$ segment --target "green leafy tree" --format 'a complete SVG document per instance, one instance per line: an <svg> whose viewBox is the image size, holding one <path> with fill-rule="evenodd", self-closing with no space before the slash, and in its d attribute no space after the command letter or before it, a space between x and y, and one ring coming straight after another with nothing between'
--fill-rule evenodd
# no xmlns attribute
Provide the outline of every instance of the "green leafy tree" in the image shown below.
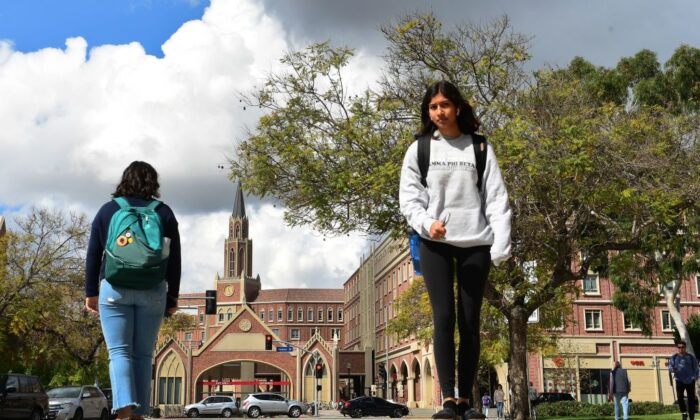
<svg viewBox="0 0 700 420"><path fill-rule="evenodd" d="M577 291L576 282L593 270L603 273L610 268L609 254L640 249L645 238L655 235L661 221L672 218L694 200L692 187L682 190L669 180L688 172L688 167L664 152L683 139L690 146L695 135L691 124L681 124L664 108L651 106L642 101L633 107L627 107L626 86L654 70L647 53L637 58L644 71L600 71L580 59L562 71L542 70L527 80L521 66L527 59L527 39L511 32L506 19L479 26L466 25L446 33L432 14L408 16L382 29L390 44L381 91L349 93L341 75L352 51L320 43L285 57L289 72L270 76L263 87L245 100L268 111L252 134L241 143L231 174L255 195L274 195L287 206L286 220L292 224L308 224L325 233L403 231L404 222L398 211L397 197L400 162L417 124L419 99L428 83L445 77L463 87L476 106L505 176L513 210L513 258L493 272L486 290L486 299L507 321L508 362L515 401L515 419L528 417L526 361L528 342L528 316L541 308L541 332L560 325L566 314L562 309ZM417 290L410 298L420 299Z"/></svg>
<svg viewBox="0 0 700 420"><path fill-rule="evenodd" d="M29 214L16 220L16 228L8 232L4 239L6 248L6 264L3 278L0 285L0 318L3 325L0 331L0 345L5 356L1 362L5 370L24 371L39 374L46 384L58 384L68 382L107 382L107 358L98 318L88 315L83 309L84 291L84 252L86 244L88 227L85 217L46 209L33 209Z"/></svg>

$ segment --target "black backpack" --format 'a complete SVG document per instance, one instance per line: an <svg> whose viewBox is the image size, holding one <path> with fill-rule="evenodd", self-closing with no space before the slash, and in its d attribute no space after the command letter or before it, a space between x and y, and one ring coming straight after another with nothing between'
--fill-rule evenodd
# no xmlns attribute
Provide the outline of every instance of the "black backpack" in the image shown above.
<svg viewBox="0 0 700 420"><path fill-rule="evenodd" d="M487 152L487 141L485 137L475 133L472 133L477 173L478 177L477 182L477 187L481 192L482 188L482 182L486 164ZM427 134L416 138L418 145L418 163L421 176L421 183L425 188L427 185L426 179L430 160L430 142L432 139L432 134Z"/></svg>

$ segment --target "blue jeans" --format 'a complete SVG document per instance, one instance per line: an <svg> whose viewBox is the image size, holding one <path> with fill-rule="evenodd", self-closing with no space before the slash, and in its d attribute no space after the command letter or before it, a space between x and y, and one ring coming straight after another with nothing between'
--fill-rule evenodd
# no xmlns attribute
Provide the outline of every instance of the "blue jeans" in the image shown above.
<svg viewBox="0 0 700 420"><path fill-rule="evenodd" d="M147 414L150 406L153 350L166 307L167 282L163 282L154 288L147 290L138 290L113 286L105 280L101 280L99 296L99 310L101 323L110 361L109 368L113 399L113 413L122 408L129 406L135 406L134 414Z"/></svg>
<svg viewBox="0 0 700 420"><path fill-rule="evenodd" d="M614 416L615 420L619 420L619 405L622 404L623 419L628 420L629 404L628 393L614 393Z"/></svg>
<svg viewBox="0 0 700 420"><path fill-rule="evenodd" d="M496 402L497 417L500 419L504 418L504 402Z"/></svg>

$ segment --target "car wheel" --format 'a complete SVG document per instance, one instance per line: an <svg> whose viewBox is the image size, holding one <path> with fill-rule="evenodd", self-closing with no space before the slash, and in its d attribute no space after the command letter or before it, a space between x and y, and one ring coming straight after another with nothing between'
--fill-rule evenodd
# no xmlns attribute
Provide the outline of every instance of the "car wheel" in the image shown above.
<svg viewBox="0 0 700 420"><path fill-rule="evenodd" d="M354 418L361 418L362 416L362 411L360 408L356 408L351 411L351 417Z"/></svg>
<svg viewBox="0 0 700 420"><path fill-rule="evenodd" d="M109 420L109 415L107 410L105 409L103 409L100 416L100 420Z"/></svg>
<svg viewBox="0 0 700 420"><path fill-rule="evenodd" d="M75 416L74 414L73 420L83 420L83 412L81 408L78 408L76 411Z"/></svg>
<svg viewBox="0 0 700 420"><path fill-rule="evenodd" d="M192 408L187 412L187 416L191 418L194 418L199 416L199 412L196 408Z"/></svg>
<svg viewBox="0 0 700 420"><path fill-rule="evenodd" d="M392 413L391 417L396 418L401 418L402 416L402 410L397 408Z"/></svg>
<svg viewBox="0 0 700 420"><path fill-rule="evenodd" d="M298 418L301 414L301 408L297 406L293 406L289 411L288 416L292 418Z"/></svg>
<svg viewBox="0 0 700 420"><path fill-rule="evenodd" d="M229 418L233 416L233 413L231 409L226 408L226 409L223 410L221 414L222 414L222 417L227 418Z"/></svg>
<svg viewBox="0 0 700 420"><path fill-rule="evenodd" d="M261 410L257 407L252 407L250 408L249 408L247 413L248 417L255 418L259 417L261 413Z"/></svg>
<svg viewBox="0 0 700 420"><path fill-rule="evenodd" d="M42 415L40 410L38 409L34 409L30 417L31 420L40 420L42 419Z"/></svg>

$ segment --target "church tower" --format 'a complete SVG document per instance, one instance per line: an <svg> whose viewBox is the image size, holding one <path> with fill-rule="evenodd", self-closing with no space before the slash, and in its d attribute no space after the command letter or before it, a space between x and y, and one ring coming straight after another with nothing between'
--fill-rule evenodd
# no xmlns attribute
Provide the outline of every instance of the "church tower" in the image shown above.
<svg viewBox="0 0 700 420"><path fill-rule="evenodd" d="M245 209L244 196L239 182L235 182L233 208L229 220L227 237L224 242L224 270L222 278L217 276L217 300L221 303L243 303L255 300L260 289L260 279L252 277L252 258L253 242L249 237L248 220Z"/></svg>

